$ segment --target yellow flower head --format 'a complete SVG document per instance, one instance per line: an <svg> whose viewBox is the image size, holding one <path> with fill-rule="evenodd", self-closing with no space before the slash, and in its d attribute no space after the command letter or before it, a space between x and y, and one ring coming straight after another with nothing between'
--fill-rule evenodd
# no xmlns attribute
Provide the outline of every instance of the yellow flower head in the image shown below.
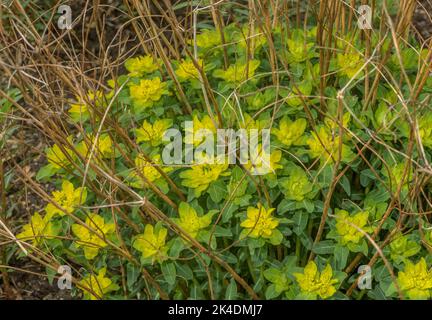
<svg viewBox="0 0 432 320"><path fill-rule="evenodd" d="M326 163L328 162L332 163L338 158L339 148L339 137L335 135L334 137L327 129L323 127L319 127L317 132L312 132L312 136L305 141L309 147L309 155L313 158L320 158L322 163ZM342 151L341 155L342 161L347 161L352 157L352 152L348 146L342 143Z"/></svg>
<svg viewBox="0 0 432 320"><path fill-rule="evenodd" d="M152 56L148 55L144 56L141 56L133 58L126 60L125 65L126 69L129 71L131 76L141 76L147 73L151 73L157 70L158 66Z"/></svg>
<svg viewBox="0 0 432 320"><path fill-rule="evenodd" d="M262 120L254 119L253 117L246 113L244 113L243 116L244 120L239 121L239 127L242 129L250 130L255 129L259 131L257 132L260 132L264 129L269 128L270 124L270 120L268 119L260 119Z"/></svg>
<svg viewBox="0 0 432 320"><path fill-rule="evenodd" d="M217 30L203 30L200 34L196 36L196 40L197 46L203 49L208 49L221 45L222 41L221 40L221 35L219 31Z"/></svg>
<svg viewBox="0 0 432 320"><path fill-rule="evenodd" d="M199 71L191 60L183 60L180 64L178 68L175 72L181 82L182 81L193 80L193 79L198 80L199 78ZM203 61L202 59L198 59L197 63L202 69L203 65Z"/></svg>
<svg viewBox="0 0 432 320"><path fill-rule="evenodd" d="M267 40L265 34L259 31L261 30L256 30L256 32L251 31L247 26L242 28L242 32L240 33L239 46L245 49L249 46L250 50L256 50L260 48L264 45L266 44Z"/></svg>
<svg viewBox="0 0 432 320"><path fill-rule="evenodd" d="M338 283L337 279L333 278L333 271L330 265L328 264L321 273L318 270L316 263L313 261L309 261L305 267L303 273L293 273L299 285L302 292L307 295L314 299L318 296L323 299L326 299L331 297L335 294L336 290L334 284Z"/></svg>
<svg viewBox="0 0 432 320"><path fill-rule="evenodd" d="M132 175L133 178L138 180L139 182L133 184L133 186L138 187L144 187L147 185L145 181L143 181L142 176L146 178L148 181L153 182L160 178L161 178L161 173L157 170L156 166L161 165L161 159L160 155L156 154L151 158L152 162L146 160L143 155L138 155L135 160L136 170L139 172L134 172ZM172 167L162 166L161 169L165 172L170 172L172 169Z"/></svg>
<svg viewBox="0 0 432 320"><path fill-rule="evenodd" d="M262 144L258 144L255 150L251 150L250 154L250 160L244 166L247 170L251 171L255 175L259 175L274 174L277 169L281 169L283 166L279 164L280 160L281 162L282 154L281 150L274 150L269 155L262 146Z"/></svg>
<svg viewBox="0 0 432 320"><path fill-rule="evenodd" d="M400 271L398 275L398 282L401 289L407 296L410 299L416 300L425 299L430 299L432 296L432 270L428 270L426 262L424 258L421 258L419 262L416 265L409 261L406 262L404 271Z"/></svg>
<svg viewBox="0 0 432 320"><path fill-rule="evenodd" d="M113 91L107 94L102 90L98 90L96 91L88 91L86 100L79 97L76 98L77 103L71 103L70 106L69 113L73 121L77 122L80 121L84 121L89 120L91 107L89 108L88 102L97 107L105 107L107 104L107 100L113 97Z"/></svg>
<svg viewBox="0 0 432 320"><path fill-rule="evenodd" d="M243 82L250 78L254 76L256 70L260 64L260 60L250 60L249 63L242 63L238 62L234 64L229 66L227 70L223 70L221 69L215 70L214 75L216 78L220 78L230 83L234 83Z"/></svg>
<svg viewBox="0 0 432 320"><path fill-rule="evenodd" d="M144 79L140 80L139 84L134 84L130 85L130 95L137 109L144 109L152 106L153 104L161 99L162 95L167 94L166 83L161 81L159 78L154 78L152 79Z"/></svg>
<svg viewBox="0 0 432 320"><path fill-rule="evenodd" d="M309 199L312 194L313 188L313 183L309 181L308 176L304 170L299 167L295 166L290 170L290 174L288 178L281 180L280 183L283 189L286 199L291 200L297 201L299 202L305 199Z"/></svg>
<svg viewBox="0 0 432 320"><path fill-rule="evenodd" d="M172 126L172 119L161 119L157 120L152 124L145 120L140 128L136 129L137 141L138 143L143 142L149 142L153 146L157 146L161 144L163 136L166 130Z"/></svg>
<svg viewBox="0 0 432 320"><path fill-rule="evenodd" d="M100 248L105 248L108 244L104 239L109 235L115 231L115 225L112 223L105 223L104 218L94 213L90 213L86 219L85 223L88 227L78 224L73 224L72 229L73 233L80 239L76 241L76 245L83 248L84 253L86 260L92 260L98 255Z"/></svg>
<svg viewBox="0 0 432 320"><path fill-rule="evenodd" d="M278 219L273 217L272 214L275 210L275 208L266 209L259 202L257 208L251 207L247 207L247 218L241 223L241 227L246 228L244 229L250 229L250 233L248 230L248 235L253 238L257 238L262 237L267 239L271 237L274 230L279 224Z"/></svg>
<svg viewBox="0 0 432 320"><path fill-rule="evenodd" d="M421 117L418 121L419 130L419 134L423 145L428 148L432 148L432 116L431 114L427 114L422 116Z"/></svg>
<svg viewBox="0 0 432 320"><path fill-rule="evenodd" d="M53 226L48 216L43 217L36 211L31 218L30 223L23 226L23 231L17 235L17 238L24 241L32 240L32 243L37 246L41 244L44 239L49 239L58 234L57 230Z"/></svg>
<svg viewBox="0 0 432 320"><path fill-rule="evenodd" d="M141 252L144 259L149 258L153 258L153 261L164 261L167 257L168 248L166 245L167 229L162 227L156 228L149 224L145 226L144 234L137 235L133 242L133 247L137 250Z"/></svg>
<svg viewBox="0 0 432 320"><path fill-rule="evenodd" d="M96 276L92 274L87 276L79 282L81 288L84 292L84 298L88 300L93 300L102 299L105 294L109 292L117 290L119 287L113 284L112 280L106 277L105 276L106 272L106 268L101 268Z"/></svg>
<svg viewBox="0 0 432 320"><path fill-rule="evenodd" d="M193 125L190 127L186 127L186 137L185 142L188 144L194 144L194 146L198 146L200 144L204 141L206 137L206 133L210 133L215 134L217 130L212 120L208 115L204 115L200 121L199 117L196 115L194 115L193 120ZM190 139L193 138L193 141Z"/></svg>
<svg viewBox="0 0 432 320"><path fill-rule="evenodd" d="M191 237L196 238L198 234L198 232L208 227L211 223L214 213L209 213L199 217L195 209L185 202L181 202L178 209L179 214L179 218L173 218L173 221L181 227L184 231L188 233Z"/></svg>
<svg viewBox="0 0 432 320"><path fill-rule="evenodd" d="M203 161L201 163L195 164L189 169L180 173L180 178L182 178L182 185L186 187L193 188L196 196L200 196L202 192L206 190L209 186L211 182L215 181L221 176L226 176L230 174L224 171L228 170L229 163L224 163L220 164L215 161L211 161L215 163Z"/></svg>
<svg viewBox="0 0 432 320"><path fill-rule="evenodd" d="M111 138L108 134L103 134L99 136L93 153L92 160L98 157L102 159L107 158L111 158L115 153L113 147L113 142ZM90 156L90 151L92 150L94 142L94 137L90 136L87 136L87 139L85 139L78 144L76 148L81 155L86 159ZM97 155L97 157L94 156Z"/></svg>
<svg viewBox="0 0 432 320"><path fill-rule="evenodd" d="M348 52L343 54L341 53L337 54L337 64L339 68L339 72L341 75L345 75L349 77L349 78L353 78L355 76L358 78L362 76L363 72L359 72L363 65L364 61L363 57L359 54L354 52L352 53ZM357 72L360 73L356 76Z"/></svg>
<svg viewBox="0 0 432 320"><path fill-rule="evenodd" d="M273 128L272 133L276 136L279 141L288 147L292 145L297 145L301 144L300 139L304 133L307 123L305 119L301 118L294 121L291 121L288 117L284 117L279 124L279 128Z"/></svg>
<svg viewBox="0 0 432 320"><path fill-rule="evenodd" d="M69 158L73 160L74 160L75 156L75 155L72 150L65 146L64 145L61 149L59 145L55 144L54 144L51 148L47 149L46 154L47 159L53 168L57 169L57 170L68 167L71 163L69 159ZM72 138L71 136L67 138L69 142L72 142Z"/></svg>
<svg viewBox="0 0 432 320"><path fill-rule="evenodd" d="M80 188L75 189L73 184L65 179L62 183L62 190L58 191L59 190L53 191L52 196L53 202L60 206L63 210L59 209L54 204L50 203L46 206L45 210L49 218L50 218L57 214L61 216L65 215L65 210L68 214L73 213L76 208L81 205L86 201L87 195L87 191L85 187L84 188L78 187Z"/></svg>
<svg viewBox="0 0 432 320"><path fill-rule="evenodd" d="M366 227L368 223L369 211L362 211L352 216L345 210L340 210L336 209L336 220L337 218L336 227L336 232L340 235L341 243L344 244L353 243L358 244L363 237L365 235L357 229L360 229L366 232L370 231L370 228Z"/></svg>

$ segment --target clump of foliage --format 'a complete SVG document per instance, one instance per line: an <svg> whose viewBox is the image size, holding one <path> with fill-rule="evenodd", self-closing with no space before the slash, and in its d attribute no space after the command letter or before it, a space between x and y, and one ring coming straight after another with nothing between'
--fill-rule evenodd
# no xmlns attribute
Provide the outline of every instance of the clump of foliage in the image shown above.
<svg viewBox="0 0 432 320"><path fill-rule="evenodd" d="M410 38L405 46L395 49L390 38L369 34L367 39L359 32L338 36L334 53L325 50L316 42L323 30L316 27L286 30L276 24L269 35L265 28L230 24L221 29L207 26L186 41L183 54L168 63L159 56L146 54L132 57L125 62L126 73L108 81L107 89L91 90L69 102L68 123L81 129L46 149L47 164L37 174L38 181L53 181L57 189L48 196L45 212L35 213L17 236L31 254L49 253L60 263L82 267L74 293L82 292L87 299L159 298L196 299L214 298L319 299L355 299L432 298L432 233L429 221L430 171L429 163L432 155L431 78L418 87L418 73L431 55ZM214 137L220 128L271 130L270 173L252 176L253 165L201 163L185 166L162 163L162 154L167 142L162 133L169 129L184 131L184 121L192 121L194 130L205 129ZM357 288L357 267L360 263L371 265L372 288L365 290ZM371 49L377 47L388 57L381 66L370 59ZM205 138L191 141L197 147ZM46 268L50 278L54 276L52 269Z"/></svg>

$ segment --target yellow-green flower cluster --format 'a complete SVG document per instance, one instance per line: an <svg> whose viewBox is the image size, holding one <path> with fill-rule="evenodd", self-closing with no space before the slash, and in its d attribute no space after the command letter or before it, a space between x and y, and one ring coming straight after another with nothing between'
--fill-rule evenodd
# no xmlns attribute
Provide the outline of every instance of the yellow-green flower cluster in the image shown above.
<svg viewBox="0 0 432 320"><path fill-rule="evenodd" d="M187 234L193 238L197 237L199 232L207 228L211 224L212 218L214 213L208 213L202 216L199 216L194 208L185 202L181 202L178 208L179 218L173 218L173 221L184 230Z"/></svg>
<svg viewBox="0 0 432 320"><path fill-rule="evenodd" d="M332 163L338 159L339 155L339 136L333 135L325 127L321 126L322 127L317 128L317 131L312 133L311 137L306 140L306 143L309 147L309 155L314 159L319 157L323 164ZM341 150L341 161L349 161L354 156L348 145L342 143Z"/></svg>
<svg viewBox="0 0 432 320"><path fill-rule="evenodd" d="M158 77L151 79L141 79L138 84L133 84L129 87L131 99L133 100L135 109L138 111L153 106L154 103L160 100L163 95L168 94L166 83L161 81Z"/></svg>
<svg viewBox="0 0 432 320"><path fill-rule="evenodd" d="M84 253L86 260L91 260L95 258L98 254L100 249L108 246L106 239L106 237L112 234L115 230L115 225L112 223L106 223L103 217L95 213L90 213L87 217L85 221L85 225L77 224L72 224L72 229L73 233L80 239L76 241L76 245L83 248Z"/></svg>
<svg viewBox="0 0 432 320"><path fill-rule="evenodd" d="M75 159L75 155L71 149L65 146L59 146L58 144L54 144L52 147L47 149L46 154L47 159L49 163L55 170L59 170L63 168L66 168L70 166L70 161ZM68 140L69 143L72 143L72 136L69 136L67 140Z"/></svg>
<svg viewBox="0 0 432 320"><path fill-rule="evenodd" d="M293 145L299 145L302 143L301 138L305 131L307 123L305 119L301 118L297 119L298 120L293 121L287 117L284 117L279 123L279 128L273 128L272 133L276 136L278 140L286 146L289 147Z"/></svg>
<svg viewBox="0 0 432 320"><path fill-rule="evenodd" d="M52 196L52 203L50 203L46 206L45 210L49 219L57 214L61 216L65 215L66 213L70 214L74 212L78 206L82 205L86 201L87 195L87 189L80 187L75 189L74 185L70 181L64 180L62 183L62 189L60 190L53 191Z"/></svg>
<svg viewBox="0 0 432 320"><path fill-rule="evenodd" d="M175 71L180 81L195 80L199 80L199 71L192 61L190 60L183 60L179 65L177 70ZM197 64L201 67L199 68L203 68L203 61L202 59L198 59Z"/></svg>
<svg viewBox="0 0 432 320"><path fill-rule="evenodd" d="M363 75L363 71L359 71L363 66L365 62L361 54L354 52L348 52L344 53L337 53L337 64L339 68L339 73L348 77L349 78L358 78Z"/></svg>
<svg viewBox="0 0 432 320"><path fill-rule="evenodd" d="M229 66L227 70L223 70L221 69L215 70L214 75L216 78L220 78L224 80L229 83L241 83L254 76L256 70L260 64L260 60L251 60L247 63L237 62Z"/></svg>
<svg viewBox="0 0 432 320"><path fill-rule="evenodd" d="M406 262L404 271L400 271L398 275L398 281L400 288L406 295L409 299L416 300L431 299L432 295L432 270L428 269L425 259L421 258L417 264L413 264L410 260Z"/></svg>
<svg viewBox="0 0 432 320"><path fill-rule="evenodd" d="M144 142L150 143L154 147L158 146L162 143L162 139L165 132L168 129L172 126L172 119L158 119L152 124L145 120L140 128L136 129L137 143Z"/></svg>
<svg viewBox="0 0 432 320"><path fill-rule="evenodd" d="M318 267L314 261L309 261L305 267L303 273L293 273L298 283L302 293L306 297L312 299L316 299L318 296L322 299L327 299L331 297L336 293L336 289L335 285L339 281L333 277L333 271L330 265L328 264L321 273L318 271Z"/></svg>
<svg viewBox="0 0 432 320"><path fill-rule="evenodd" d="M206 190L212 182L216 181L220 176L225 176L229 175L229 172L226 172L229 166L229 163L218 163L215 160L206 162L204 158L200 163L191 165L191 168L180 173L180 178L182 178L182 185L186 187L194 189L194 192L196 197L200 196L202 192Z"/></svg>
<svg viewBox="0 0 432 320"><path fill-rule="evenodd" d="M112 291L116 291L118 288L118 286L114 284L112 280L106 277L106 267L100 269L96 275L91 274L82 279L79 283L80 287L84 292L84 298L88 300L94 300L103 299L104 295Z"/></svg>
<svg viewBox="0 0 432 320"><path fill-rule="evenodd" d="M112 91L106 94L103 90L97 90L95 91L88 91L86 99L82 99L81 97L76 97L76 102L70 104L70 108L68 111L73 121L77 122L81 121L85 121L89 119L91 110L96 107L106 107L108 100L112 98L115 93ZM92 105L90 107L89 103Z"/></svg>
<svg viewBox="0 0 432 320"><path fill-rule="evenodd" d="M286 199L300 202L305 199L309 199L312 194L313 189L313 185L310 181L305 171L296 166L290 170L290 174L288 178L282 179L280 183L281 185Z"/></svg>
<svg viewBox="0 0 432 320"><path fill-rule="evenodd" d="M131 185L138 188L143 188L148 186L147 182L142 178L144 178L149 182L154 182L162 177L161 173L157 170L156 166L160 166L161 169L166 173L171 171L173 167L162 166L161 158L159 154L152 156L149 160L145 158L141 153L135 158L136 171L131 174L132 179L133 181Z"/></svg>
<svg viewBox="0 0 432 320"><path fill-rule="evenodd" d="M274 231L279 224L279 220L271 215L275 210L275 208L266 209L259 202L257 208L253 207L247 207L247 218L241 223L241 227L242 227L248 230L247 235L253 238L258 238L262 237L267 239L271 237Z"/></svg>
<svg viewBox="0 0 432 320"><path fill-rule="evenodd" d="M221 36L220 32L217 30L211 30L205 29L207 30L203 30L200 34L196 36L196 42L197 46L203 49L210 49L218 46L222 44Z"/></svg>
<svg viewBox="0 0 432 320"><path fill-rule="evenodd" d="M159 261L161 262L167 259L168 255L168 247L166 244L166 238L168 233L167 229L158 225L155 229L152 225L149 224L145 226L144 233L136 236L133 242L133 247L137 250L142 253L142 258L146 259L148 258L152 258L152 261Z"/></svg>
<svg viewBox="0 0 432 320"><path fill-rule="evenodd" d="M146 74L152 73L158 69L158 66L155 60L152 56L148 55L144 56L140 56L126 60L125 65L126 69L129 71L131 76L142 76Z"/></svg>
<svg viewBox="0 0 432 320"><path fill-rule="evenodd" d="M43 217L36 211L31 218L29 223L23 226L23 231L17 235L18 240L27 241L31 240L34 246L40 246L43 242L43 240L47 240L52 238L58 235L58 230L53 225L48 214Z"/></svg>
<svg viewBox="0 0 432 320"><path fill-rule="evenodd" d="M355 214L351 216L348 212L344 210L340 210L336 209L336 230L340 238L341 244L346 244L351 243L358 244L364 236L364 232L369 232L371 228L367 227L369 215L369 211L362 211ZM362 230L363 232L359 231Z"/></svg>

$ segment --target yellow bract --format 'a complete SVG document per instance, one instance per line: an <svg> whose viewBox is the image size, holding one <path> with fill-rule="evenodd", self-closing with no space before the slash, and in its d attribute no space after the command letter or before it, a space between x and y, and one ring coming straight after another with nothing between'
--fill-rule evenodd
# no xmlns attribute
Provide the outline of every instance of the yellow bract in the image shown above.
<svg viewBox="0 0 432 320"><path fill-rule="evenodd" d="M97 256L100 249L107 246L107 242L104 240L106 236L115 231L115 225L112 223L105 223L104 218L94 213L90 213L87 218L85 222L88 227L78 224L73 224L72 229L73 233L80 239L76 241L77 246L83 247L85 258L91 260Z"/></svg>
<svg viewBox="0 0 432 320"><path fill-rule="evenodd" d="M152 124L145 120L140 128L136 129L137 141L138 143L143 142L149 142L153 146L157 146L161 144L164 133L167 129L171 127L172 123L172 119L160 119L162 120L157 120Z"/></svg>
<svg viewBox="0 0 432 320"><path fill-rule="evenodd" d="M136 105L140 108L147 108L152 106L153 104L161 99L162 95L167 94L166 83L161 81L159 78L154 78L152 79L144 79L140 80L139 84L130 85L130 95Z"/></svg>
<svg viewBox="0 0 432 320"><path fill-rule="evenodd" d="M168 231L162 227L156 231L152 225L149 224L145 226L144 234L137 235L133 243L133 247L137 250L141 252L143 258L153 258L153 260L162 261L167 258L167 254L168 248L166 245L166 239Z"/></svg>
<svg viewBox="0 0 432 320"><path fill-rule="evenodd" d="M334 284L338 283L338 280L333 278L333 271L330 265L326 265L325 269L320 273L314 261L309 261L305 267L303 273L293 273L299 285L302 292L308 295L312 295L315 299L316 296L322 297L320 298L325 299L332 297L336 291Z"/></svg>
<svg viewBox="0 0 432 320"><path fill-rule="evenodd" d="M125 65L126 69L129 71L131 76L141 76L147 73L151 73L157 70L158 66L155 62L152 56L148 55L144 56L141 56L133 58L126 60Z"/></svg>
<svg viewBox="0 0 432 320"><path fill-rule="evenodd" d="M247 170L251 171L255 175L264 175L273 173L274 174L276 170L282 168L283 166L279 164L282 157L282 153L281 150L277 150L273 151L269 154L263 149L261 144L258 144L255 150L250 150L250 160L244 166Z"/></svg>
<svg viewBox="0 0 432 320"><path fill-rule="evenodd" d="M212 120L208 115L204 115L200 121L199 116L195 115L192 120L193 124L192 127L186 127L186 135L185 144L193 144L197 146L204 141L207 133L216 134L217 130ZM191 137L193 140L192 142Z"/></svg>
<svg viewBox="0 0 432 320"><path fill-rule="evenodd" d="M249 50L254 50L258 49L267 43L267 40L265 34L259 30L254 31L247 27L243 27L241 32L240 35L239 46L245 49L249 48Z"/></svg>
<svg viewBox="0 0 432 320"><path fill-rule="evenodd" d="M250 78L254 75L255 71L260 65L260 60L250 60L249 63L240 63L238 62L234 64L229 66L227 70L217 69L214 73L214 77L221 78L227 82L231 83L242 82Z"/></svg>
<svg viewBox="0 0 432 320"><path fill-rule="evenodd" d="M255 119L247 113L243 113L243 119L239 121L238 126L242 129L250 130L255 129L259 131L257 132L260 132L264 129L269 128L270 124L270 119ZM246 133L250 134L250 131Z"/></svg>
<svg viewBox="0 0 432 320"><path fill-rule="evenodd" d="M266 209L259 203L257 208L251 207L247 207L247 218L241 224L242 227L246 229L251 229L248 233L249 237L257 238L262 237L267 239L271 237L274 229L279 225L279 220L275 218L271 215L275 210L275 208Z"/></svg>
<svg viewBox="0 0 432 320"><path fill-rule="evenodd" d="M323 127L319 127L317 132L312 132L312 136L306 142L309 147L309 153L312 158L320 158L322 163L326 163L328 162L333 163L338 158L339 150L339 136L336 135L334 136L328 131ZM341 160L348 160L352 153L350 149L347 145L343 144L342 145Z"/></svg>
<svg viewBox="0 0 432 320"><path fill-rule="evenodd" d="M55 144L52 147L47 150L46 155L48 161L51 165L53 168L58 169L65 168L69 166L70 164L70 159L74 160L75 156L75 155L72 150L65 146L60 147L59 145ZM72 136L69 136L67 140L71 143L72 143Z"/></svg>
<svg viewBox="0 0 432 320"><path fill-rule="evenodd" d="M73 213L76 207L82 205L86 200L87 195L87 191L85 187L75 189L73 184L65 179L62 183L62 190L58 191L57 190L52 193L53 202L60 206L63 210L59 209L54 204L50 203L46 206L45 210L49 218L50 218L57 214L61 216L65 215L65 211L68 213Z"/></svg>
<svg viewBox="0 0 432 320"><path fill-rule="evenodd" d="M151 158L152 162L147 161L143 155L138 155L135 161L136 168L137 172L133 172L131 176L140 182L131 184L136 187L143 187L147 186L147 184L142 177L145 177L148 181L153 182L160 178L161 178L161 173L157 170L156 166L161 164L161 157L157 154ZM161 168L164 172L168 172L172 170L172 167L162 166Z"/></svg>
<svg viewBox="0 0 432 320"><path fill-rule="evenodd" d="M398 282L402 291L406 294L409 299L417 300L424 299L430 299L432 296L432 270L428 270L426 262L424 258L421 258L417 264L407 261L404 271L400 271L398 275Z"/></svg>
<svg viewBox="0 0 432 320"><path fill-rule="evenodd" d="M32 240L33 244L37 246L41 244L44 239L48 239L53 237L57 235L57 231L54 229L49 217L47 216L43 217L36 211L31 218L30 223L23 226L23 231L17 235L17 238L24 241Z"/></svg>
<svg viewBox="0 0 432 320"><path fill-rule="evenodd" d="M174 218L173 221L177 224L187 233L192 237L196 239L198 232L206 228L211 224L213 213L209 213L203 216L198 216L196 210L188 204L184 202L181 202L178 209L180 218Z"/></svg>
<svg viewBox="0 0 432 320"><path fill-rule="evenodd" d="M221 39L221 35L219 31L217 30L203 30L200 34L196 36L196 43L198 47L205 49L207 49L215 47L221 44L222 43Z"/></svg>
<svg viewBox="0 0 432 320"><path fill-rule="evenodd" d="M97 107L105 107L107 104L107 99L113 98L114 92L110 92L107 94L101 90L96 91L88 91L86 100L80 97L76 97L76 103L71 103L70 106L69 113L72 119L77 122L86 120L90 117L90 113L91 107L89 108L88 102Z"/></svg>
<svg viewBox="0 0 432 320"><path fill-rule="evenodd" d="M207 189L211 182L215 181L221 176L225 176L230 174L225 172L228 168L229 164L227 163L219 164L214 161L214 163L210 163L203 161L201 164L192 165L191 169L181 172L179 176L183 179L181 183L183 186L195 189L195 195L198 197L201 193L203 191Z"/></svg>
<svg viewBox="0 0 432 320"><path fill-rule="evenodd" d="M279 141L289 147L292 145L296 145L300 143L300 139L304 133L307 123L305 119L301 118L294 121L291 121L288 117L284 117L279 124L279 128L273 128L272 133L276 136Z"/></svg>
<svg viewBox="0 0 432 320"><path fill-rule="evenodd" d="M180 81L184 81L194 79L198 80L199 78L199 71L191 60L185 60L180 63L180 64L177 70L175 71ZM197 63L202 69L203 65L203 61L202 59L198 59Z"/></svg>
<svg viewBox="0 0 432 320"><path fill-rule="evenodd" d="M343 53L337 54L337 64L339 68L339 73L347 76L352 79L355 75L357 79L358 78L362 76L363 72L359 72L363 65L365 63L363 58L360 54L356 53L351 53L347 52L349 53L341 54Z"/></svg>
<svg viewBox="0 0 432 320"><path fill-rule="evenodd" d="M96 276L91 274L86 277L79 282L84 292L84 298L92 300L102 299L104 295L109 292L114 290L112 287L113 281L105 276L106 272L106 268L101 268Z"/></svg>
<svg viewBox="0 0 432 320"><path fill-rule="evenodd" d="M358 243L363 238L364 234L357 229L360 229L367 232L371 229L366 226L368 222L369 212L365 211L360 212L352 216L350 216L348 212L344 210L340 210L336 209L336 217L337 221L336 224L336 229L337 233L341 236L341 244L354 243Z"/></svg>
<svg viewBox="0 0 432 320"><path fill-rule="evenodd" d="M106 158L110 158L114 155L113 142L111 138L108 134L102 134L98 139L94 149L92 159L94 159L98 157L102 159ZM90 151L92 150L94 142L94 137L87 136L87 138L79 143L76 148L81 155L86 159L90 156Z"/></svg>

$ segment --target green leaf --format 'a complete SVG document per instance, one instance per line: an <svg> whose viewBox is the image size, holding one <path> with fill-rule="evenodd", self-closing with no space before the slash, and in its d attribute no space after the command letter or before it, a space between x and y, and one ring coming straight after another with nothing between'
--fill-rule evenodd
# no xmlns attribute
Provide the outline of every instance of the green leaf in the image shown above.
<svg viewBox="0 0 432 320"><path fill-rule="evenodd" d="M235 300L237 297L237 288L236 281L233 279L231 279L230 283L227 288L226 290L225 297L226 300Z"/></svg>
<svg viewBox="0 0 432 320"><path fill-rule="evenodd" d="M56 270L55 270L50 267L47 267L45 268L46 272L48 281L51 286L53 283L53 281L57 273Z"/></svg>
<svg viewBox="0 0 432 320"><path fill-rule="evenodd" d="M283 235L278 229L274 229L270 238L269 239L270 243L273 245L277 245L281 244L281 243L283 239Z"/></svg>
<svg viewBox="0 0 432 320"><path fill-rule="evenodd" d="M171 285L174 285L176 281L176 269L175 264L170 262L166 262L161 265L161 270L167 283Z"/></svg>
<svg viewBox="0 0 432 320"><path fill-rule="evenodd" d="M215 203L219 203L220 201L226 197L227 193L226 185L221 181L216 181L212 183L211 183L207 191L211 198Z"/></svg>
<svg viewBox="0 0 432 320"><path fill-rule="evenodd" d="M266 300L273 299L279 296L281 292L277 292L276 287L274 284L272 284L266 289L265 296Z"/></svg>
<svg viewBox="0 0 432 320"><path fill-rule="evenodd" d="M344 175L339 182L344 190L347 194L349 197L351 194L351 184L347 177Z"/></svg>
<svg viewBox="0 0 432 320"><path fill-rule="evenodd" d="M308 222L308 213L307 213L303 211L299 211L295 213L293 217L294 226L293 231L298 235L300 235L306 227Z"/></svg>
<svg viewBox="0 0 432 320"><path fill-rule="evenodd" d="M41 167L36 176L36 180L39 181L49 178L55 174L57 170L51 165L53 164L48 164L48 165Z"/></svg>
<svg viewBox="0 0 432 320"><path fill-rule="evenodd" d="M193 274L192 270L189 266L185 264L181 264L177 262L175 262L177 272L178 276L186 280L192 280L193 278Z"/></svg>
<svg viewBox="0 0 432 320"><path fill-rule="evenodd" d="M139 267L133 264L129 263L126 267L127 279L127 286L129 290L132 290L133 286L136 282L139 276L141 271Z"/></svg>
<svg viewBox="0 0 432 320"><path fill-rule="evenodd" d="M337 269L341 270L342 269L346 266L349 253L349 249L345 247L340 245L336 245L336 246L334 249L334 257L336 264Z"/></svg>
<svg viewBox="0 0 432 320"><path fill-rule="evenodd" d="M320 241L320 242L313 246L312 251L317 254L331 254L334 252L335 248L335 243L331 240L323 240L325 241Z"/></svg>
<svg viewBox="0 0 432 320"><path fill-rule="evenodd" d="M287 200L288 199L283 199L280 203L277 208L277 211L279 214L283 214L289 211L293 211L295 209L296 205L297 204L293 201Z"/></svg>

